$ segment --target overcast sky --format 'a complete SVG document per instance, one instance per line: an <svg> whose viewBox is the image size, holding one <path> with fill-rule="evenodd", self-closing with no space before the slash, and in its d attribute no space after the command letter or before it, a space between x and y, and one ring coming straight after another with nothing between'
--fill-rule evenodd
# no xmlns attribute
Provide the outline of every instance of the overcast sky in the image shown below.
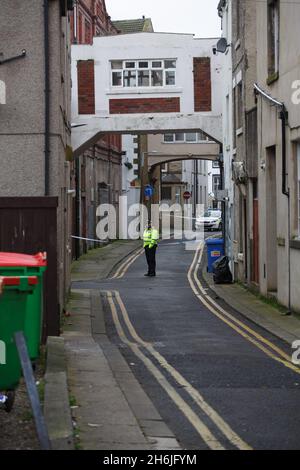
<svg viewBox="0 0 300 470"><path fill-rule="evenodd" d="M220 28L221 23L217 13L217 6L220 0L184 0L180 2L176 0L106 0L107 11L113 20L141 18L143 15L152 19L155 32L166 32L189 33L195 34L198 37L219 37L221 33Z"/></svg>

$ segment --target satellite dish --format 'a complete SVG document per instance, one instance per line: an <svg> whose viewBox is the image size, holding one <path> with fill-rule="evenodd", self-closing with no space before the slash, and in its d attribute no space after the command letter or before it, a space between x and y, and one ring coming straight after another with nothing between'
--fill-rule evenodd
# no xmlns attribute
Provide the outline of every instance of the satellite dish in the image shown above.
<svg viewBox="0 0 300 470"><path fill-rule="evenodd" d="M217 51L221 53L225 53L227 49L230 46L227 43L227 42L226 38L221 38L217 43L216 47Z"/></svg>

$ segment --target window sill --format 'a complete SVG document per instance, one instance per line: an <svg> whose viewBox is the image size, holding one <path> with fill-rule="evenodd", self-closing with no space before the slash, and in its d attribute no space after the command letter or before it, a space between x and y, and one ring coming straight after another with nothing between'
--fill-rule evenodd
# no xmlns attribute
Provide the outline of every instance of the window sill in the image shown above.
<svg viewBox="0 0 300 470"><path fill-rule="evenodd" d="M296 239L290 240L290 248L298 250L300 250L300 238Z"/></svg>
<svg viewBox="0 0 300 470"><path fill-rule="evenodd" d="M239 136L243 134L243 127L242 127L236 130L236 136Z"/></svg>
<svg viewBox="0 0 300 470"><path fill-rule="evenodd" d="M279 79L279 72L275 72L271 74L270 74L267 79L266 81L267 85L270 85L275 82Z"/></svg>
<svg viewBox="0 0 300 470"><path fill-rule="evenodd" d="M217 142L211 141L193 141L189 142L185 141L179 141L167 142L163 141L162 144L166 145L183 144L187 145L191 144L194 145L199 144L197 145L210 144L214 144Z"/></svg>
<svg viewBox="0 0 300 470"><path fill-rule="evenodd" d="M161 87L149 88L145 87L143 88L119 88L113 89L111 88L106 90L106 95L133 95L158 94L167 94L182 93L184 88L180 87Z"/></svg>

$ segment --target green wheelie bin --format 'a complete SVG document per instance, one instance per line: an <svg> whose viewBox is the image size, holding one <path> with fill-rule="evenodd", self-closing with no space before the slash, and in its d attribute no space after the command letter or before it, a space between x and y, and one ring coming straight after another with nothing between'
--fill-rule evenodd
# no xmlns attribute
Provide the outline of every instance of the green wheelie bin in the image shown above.
<svg viewBox="0 0 300 470"><path fill-rule="evenodd" d="M31 295L27 297L24 333L26 340L28 349L28 353L31 360L35 361L39 356L41 338L43 311L43 275L47 266L47 262L46 253L40 253L33 255L5 252L0 252L0 276L37 276L39 282Z"/></svg>
<svg viewBox="0 0 300 470"><path fill-rule="evenodd" d="M9 277L0 277L0 391L7 391L14 390L18 385L21 375L21 366L14 337L14 334L19 331L24 331L27 305L27 299L36 289L39 282L37 276L11 276Z"/></svg>

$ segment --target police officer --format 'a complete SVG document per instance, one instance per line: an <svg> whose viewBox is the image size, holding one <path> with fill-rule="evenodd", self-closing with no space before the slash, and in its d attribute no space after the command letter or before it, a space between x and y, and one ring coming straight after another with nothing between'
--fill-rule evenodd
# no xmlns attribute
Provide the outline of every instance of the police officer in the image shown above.
<svg viewBox="0 0 300 470"><path fill-rule="evenodd" d="M158 236L158 231L154 228L152 226L151 220L149 220L144 232L143 236L145 253L148 265L148 272L144 275L151 277L156 276L156 259L155 261L156 254L156 250L158 242L159 234Z"/></svg>

